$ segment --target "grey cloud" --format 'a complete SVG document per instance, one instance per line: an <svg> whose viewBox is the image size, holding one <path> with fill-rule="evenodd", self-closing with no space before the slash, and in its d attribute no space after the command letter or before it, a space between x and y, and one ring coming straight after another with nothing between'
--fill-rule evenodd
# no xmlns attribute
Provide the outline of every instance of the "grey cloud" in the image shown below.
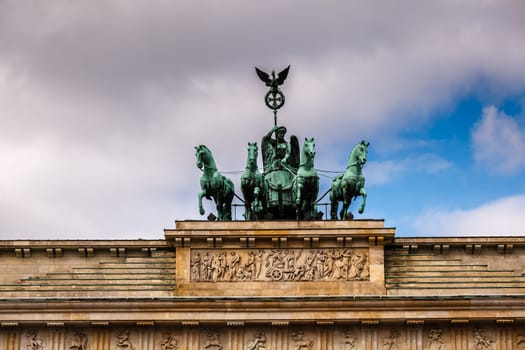
<svg viewBox="0 0 525 350"><path fill-rule="evenodd" d="M346 151L362 138L374 141L409 125L421 123L436 109L452 103L459 95L476 91L476 81L482 77L501 97L525 88L525 47L515 42L525 31L523 2L475 1L406 1L376 4L369 2L309 3L293 1L248 2L244 1L206 1L190 3L163 1L134 2L110 1L75 2L60 0L54 1L3 1L0 5L0 153L24 156L11 160L11 169L0 178L2 184L10 184L9 193L0 198L3 215L0 234L11 232L117 232L153 231L160 236L161 226L171 224L173 218L198 218L194 207L199 175L193 160L193 145L206 142L212 149L222 170L238 170L244 168L246 143L259 140L272 124L272 115L261 102L265 89L252 72L254 64L268 70L292 64L292 72L284 87L288 101L280 114L280 121L301 137L316 137L319 164L332 169L344 168L344 162L330 157L334 145ZM54 207L68 214L57 218L48 209ZM35 139L52 140L31 148ZM31 152L19 154L18 150L30 147ZM25 168L25 163L35 163L36 168ZM15 182L10 172L20 175Z"/></svg>

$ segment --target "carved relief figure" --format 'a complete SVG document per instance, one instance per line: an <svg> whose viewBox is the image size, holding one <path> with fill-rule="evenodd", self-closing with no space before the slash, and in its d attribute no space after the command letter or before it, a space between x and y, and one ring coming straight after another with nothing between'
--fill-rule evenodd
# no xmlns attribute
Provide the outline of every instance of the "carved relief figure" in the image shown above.
<svg viewBox="0 0 525 350"><path fill-rule="evenodd" d="M193 254L190 264L191 272L191 278L196 280L200 280L201 278L201 258L200 253L197 252L194 256Z"/></svg>
<svg viewBox="0 0 525 350"><path fill-rule="evenodd" d="M38 335L37 331L32 330L28 332L27 336L29 339L28 338L28 343L26 346L28 350L43 350L44 348L44 344L42 340Z"/></svg>
<svg viewBox="0 0 525 350"><path fill-rule="evenodd" d="M240 262L240 257L237 253L232 251L230 254L231 256L229 264L229 269L228 271L229 279L232 280L236 279L238 275L239 264Z"/></svg>
<svg viewBox="0 0 525 350"><path fill-rule="evenodd" d="M515 345L520 348L521 348L525 347L525 332L520 332L522 333L517 334L515 341Z"/></svg>
<svg viewBox="0 0 525 350"><path fill-rule="evenodd" d="M299 249L279 249L226 251L193 251L190 260L190 276L193 281L303 281L326 280L367 280L369 276L368 252L366 250L345 248L346 249L314 249L307 251Z"/></svg>
<svg viewBox="0 0 525 350"><path fill-rule="evenodd" d="M213 331L212 331L207 334L208 339L204 345L204 349L209 350L222 350L224 346L220 343L219 332Z"/></svg>
<svg viewBox="0 0 525 350"><path fill-rule="evenodd" d="M160 345L161 346L161 350L179 350L179 347L178 342L174 337L171 332L167 332L164 336L162 341Z"/></svg>
<svg viewBox="0 0 525 350"><path fill-rule="evenodd" d="M343 349L346 350L351 350L355 349L357 338L353 337L350 330L348 329L346 329L342 332L344 333L343 340Z"/></svg>
<svg viewBox="0 0 525 350"><path fill-rule="evenodd" d="M253 341L247 346L245 350L269 350L266 343L267 341L266 337L264 332L260 332L255 335L255 336Z"/></svg>
<svg viewBox="0 0 525 350"><path fill-rule="evenodd" d="M293 338L295 345L294 350L312 350L313 348L314 342L311 340L304 340L304 332L302 331L295 331L297 332L292 332L292 340Z"/></svg>
<svg viewBox="0 0 525 350"><path fill-rule="evenodd" d="M439 329L433 329L432 331L431 329L428 338L429 339L428 348L430 350L442 350L446 349L446 346L444 342L441 337L442 337L443 330Z"/></svg>
<svg viewBox="0 0 525 350"><path fill-rule="evenodd" d="M384 345L384 349L389 350L395 349L399 349L399 345L400 337L399 331L395 330L396 329L391 329L391 333L389 337L384 338L383 345Z"/></svg>
<svg viewBox="0 0 525 350"><path fill-rule="evenodd" d="M115 346L115 350L135 350L134 346L132 344L129 339L129 331L125 330L123 331L122 331L116 335L117 339L117 342Z"/></svg>
<svg viewBox="0 0 525 350"><path fill-rule="evenodd" d="M492 344L494 343L494 339L490 337L484 335L484 330L477 328L473 330L474 344L474 346L476 350L480 350L492 348Z"/></svg>
<svg viewBox="0 0 525 350"><path fill-rule="evenodd" d="M222 252L217 255L217 259L215 261L215 266L214 264L215 270L215 280L223 280L225 276L226 268L226 253Z"/></svg>
<svg viewBox="0 0 525 350"><path fill-rule="evenodd" d="M70 350L87 350L87 344L88 340L86 334L81 332L75 332L73 335L72 339L71 344L69 347Z"/></svg>

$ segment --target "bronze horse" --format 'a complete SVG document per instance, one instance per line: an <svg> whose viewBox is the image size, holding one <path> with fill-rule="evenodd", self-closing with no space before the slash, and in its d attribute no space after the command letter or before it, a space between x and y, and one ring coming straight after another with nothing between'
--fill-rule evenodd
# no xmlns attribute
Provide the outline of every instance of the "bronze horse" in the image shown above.
<svg viewBox="0 0 525 350"><path fill-rule="evenodd" d="M296 207L296 213L297 219L312 218L317 218L317 208L316 201L319 190L319 178L317 172L314 167L315 147L315 143L313 138L305 138L301 156L300 164L293 182L293 188Z"/></svg>
<svg viewBox="0 0 525 350"><path fill-rule="evenodd" d="M362 196L362 203L359 209L359 213L362 214L365 207L367 194L364 187L365 182L365 178L362 173L362 169L367 160L367 156L369 143L361 140L353 149L349 158L346 171L344 174L337 177L333 180L330 193L331 209L331 219L337 219L337 213L339 202L340 201L344 202L340 214L340 219L346 219L348 209L353 199L354 199L358 196Z"/></svg>
<svg viewBox="0 0 525 350"><path fill-rule="evenodd" d="M230 221L232 218L232 204L234 193L234 186L232 181L221 174L218 171L213 157L211 151L204 145L195 146L196 152L197 167L203 171L203 174L200 180L201 190L198 195L199 205L199 211L200 215L204 215L205 211L202 205L202 198L205 197L208 199L214 199L217 210L217 219L220 221Z"/></svg>
<svg viewBox="0 0 525 350"><path fill-rule="evenodd" d="M257 142L250 143L248 145L248 149L247 162L245 171L241 177L241 188L244 198L245 214L245 220L263 219L267 207L266 196L267 187L263 175L259 172L257 164L258 150Z"/></svg>

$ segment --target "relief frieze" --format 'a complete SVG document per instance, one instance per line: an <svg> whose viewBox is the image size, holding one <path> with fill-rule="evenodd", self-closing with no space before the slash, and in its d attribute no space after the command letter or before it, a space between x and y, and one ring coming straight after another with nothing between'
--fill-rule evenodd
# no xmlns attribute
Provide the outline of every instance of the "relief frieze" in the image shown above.
<svg viewBox="0 0 525 350"><path fill-rule="evenodd" d="M369 280L369 258L367 249L335 248L331 249L245 249L230 250L226 249L215 250L197 249L191 251L190 266L190 276L192 281L201 282L211 282L274 281L362 281Z"/></svg>

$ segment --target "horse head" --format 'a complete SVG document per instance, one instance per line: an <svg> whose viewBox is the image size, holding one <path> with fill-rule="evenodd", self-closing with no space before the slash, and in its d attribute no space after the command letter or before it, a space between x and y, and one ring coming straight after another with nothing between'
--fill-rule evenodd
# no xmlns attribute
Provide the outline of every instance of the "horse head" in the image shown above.
<svg viewBox="0 0 525 350"><path fill-rule="evenodd" d="M215 166L213 158L210 151L207 146L203 145L202 145L195 146L196 153L195 151L196 160L196 164L199 169L204 170L203 168L207 167L210 168L215 168Z"/></svg>
<svg viewBox="0 0 525 350"><path fill-rule="evenodd" d="M257 142L249 142L248 145L247 167L247 168L252 169L252 170L257 169L257 165L258 149Z"/></svg>
<svg viewBox="0 0 525 350"><path fill-rule="evenodd" d="M303 154L306 159L312 159L314 158L316 153L315 149L315 145L314 138L305 138L305 141L303 147Z"/></svg>
<svg viewBox="0 0 525 350"><path fill-rule="evenodd" d="M369 142L366 142L363 140L355 146L351 153L350 160L348 166L356 165L362 168L366 162L367 161L367 157Z"/></svg>

